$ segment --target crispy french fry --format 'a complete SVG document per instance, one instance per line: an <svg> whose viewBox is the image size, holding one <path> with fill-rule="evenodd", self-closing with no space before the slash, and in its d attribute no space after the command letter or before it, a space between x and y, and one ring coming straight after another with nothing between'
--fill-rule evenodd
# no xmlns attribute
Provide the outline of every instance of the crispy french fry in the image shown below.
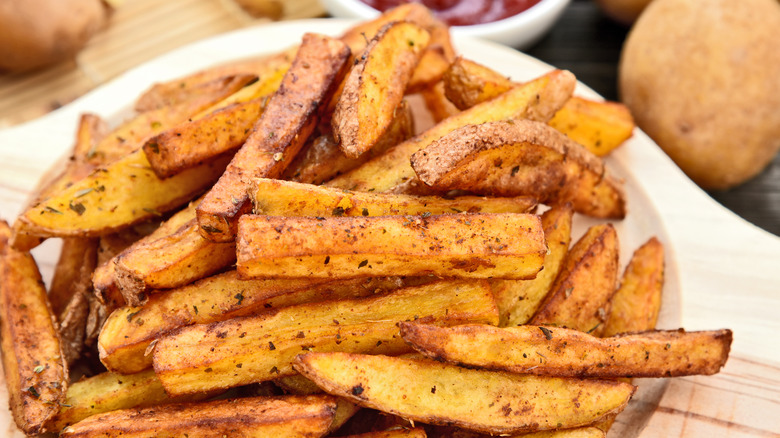
<svg viewBox="0 0 780 438"><path fill-rule="evenodd" d="M534 314L551 287L560 269L568 250L571 239L571 232L573 211L569 204L548 209L541 217L542 224L549 252L545 256L542 270L534 280L491 280L491 285L501 317L499 326L511 326L525 324Z"/></svg>
<svg viewBox="0 0 780 438"><path fill-rule="evenodd" d="M280 66L289 65L297 52L297 45L278 53L235 61L206 69L187 76L154 85L140 96L136 102L135 109L139 112L145 112L159 108L175 105L191 98L203 84L228 76L252 74L262 78L276 71Z"/></svg>
<svg viewBox="0 0 780 438"><path fill-rule="evenodd" d="M187 202L218 178L225 168L228 160L224 158L189 169L165 180L159 179L149 167L148 161L142 151L138 150L107 166L96 171L26 212L18 219L26 224L30 234L61 237L74 236L83 237L104 235L158 216Z"/></svg>
<svg viewBox="0 0 780 438"><path fill-rule="evenodd" d="M657 238L653 237L635 251L624 273L620 286L611 299L611 309L609 317L605 325L603 336L613 336L618 334L651 330L655 328L660 308L664 274L664 251L663 246Z"/></svg>
<svg viewBox="0 0 780 438"><path fill-rule="evenodd" d="M430 424L451 425L486 433L507 434L587 425L613 412L619 412L625 407L635 389L632 385L617 381L585 380L512 374L494 371L468 369L429 360L417 360L343 353L308 353L298 356L294 364L296 370L314 381L329 393L350 399L362 406L374 408L410 419Z"/></svg>
<svg viewBox="0 0 780 438"><path fill-rule="evenodd" d="M281 309L274 314L241 318L205 325L189 326L159 340L154 347L154 369L169 394L174 395L194 393L212 389L238 386L294 374L291 362L302 350L368 352L398 354L409 350L398 335L397 322L412 319L448 325L478 320L491 324L497 323L497 312L487 283L471 281L444 281L416 287L405 288L383 296L300 305Z"/></svg>
<svg viewBox="0 0 780 438"><path fill-rule="evenodd" d="M394 22L382 27L357 60L345 80L344 86L332 116L333 135L348 158L356 158L373 147L390 125L396 108L402 101L406 87L429 39L429 33L418 25L408 22Z"/></svg>
<svg viewBox="0 0 780 438"><path fill-rule="evenodd" d="M171 404L148 408L127 409L98 414L66 428L60 436L69 438L102 436L107 437L191 436L209 438L222 438L226 436L271 436L281 438L318 437L326 434L336 412L336 400L331 396L315 396L255 397L219 400L208 402Z"/></svg>
<svg viewBox="0 0 780 438"><path fill-rule="evenodd" d="M229 242L235 239L235 229L238 218L250 208L245 177L279 177L301 148L317 124L319 110L324 107L346 71L349 48L339 41L322 35L306 34L290 69L285 75L279 89L270 99L263 114L256 124L252 133L236 154L225 172L207 194L197 208L197 215L202 235L207 239L218 242Z"/></svg>
<svg viewBox="0 0 780 438"><path fill-rule="evenodd" d="M602 161L582 147L554 129L542 123L528 120L509 120L459 128L444 136L412 155L411 164L421 181L438 191L464 190L496 196L538 195L541 202L550 204L571 202L576 212L596 217L609 218L623 218L625 214L625 197L621 187L605 175L605 171Z"/></svg>
<svg viewBox="0 0 780 438"><path fill-rule="evenodd" d="M533 325L556 325L599 335L603 332L605 323L609 315L609 302L615 291L618 267L618 247L617 236L614 227L610 224L592 226L571 248L557 277L546 297L529 323Z"/></svg>
<svg viewBox="0 0 780 438"><path fill-rule="evenodd" d="M570 96L576 82L571 72L556 70L520 87L514 88L490 101L480 104L446 119L419 135L390 149L384 154L345 174L331 180L325 185L359 191L400 192L413 193L421 184L417 178L409 162L410 157L416 152L422 149L456 129L468 125L515 118L525 118L544 121L548 120Z"/></svg>
<svg viewBox="0 0 780 438"><path fill-rule="evenodd" d="M548 123L553 127L598 156L605 156L632 136L635 124L629 110L623 104L616 102L590 100L573 95ZM443 79L447 97L460 109L465 109L490 99L518 85L507 78L487 67L464 58L457 58L446 72Z"/></svg>
<svg viewBox="0 0 780 438"><path fill-rule="evenodd" d="M37 265L29 253L15 250L8 243L12 231L4 221L0 221L0 315L0 344L11 413L18 427L26 433L34 435L48 431L48 424L57 411L66 391L68 382L68 369L63 357L58 333Z"/></svg>
<svg viewBox="0 0 780 438"><path fill-rule="evenodd" d="M691 332L679 331L653 331L627 334L608 338L600 338L572 329L528 325L516 327L498 328L487 325L469 325L447 328L410 323L400 323L401 336L417 350L433 358L461 365L526 374L566 377L596 378L639 377L668 377L715 374L724 366L729 353L732 337L731 330Z"/></svg>
<svg viewBox="0 0 780 438"><path fill-rule="evenodd" d="M152 366L151 346L155 340L184 326L222 321L237 317L268 312L284 307L311 302L370 296L419 283L397 277L360 279L335 282L323 279L288 279L240 280L235 271L229 271L164 293L152 295L142 307L125 307L118 309L111 314L102 328L98 342L101 362L110 370L127 374L138 372Z"/></svg>
<svg viewBox="0 0 780 438"><path fill-rule="evenodd" d="M322 218L304 217L288 218L252 215L245 215L239 222L239 236L237 244L237 269L242 278L285 277L292 278L301 277L347 278L388 275L434 275L442 277L527 279L535 277L542 265L547 250L539 218L534 215L510 213L475 213L463 215L348 217L330 217Z"/></svg>
<svg viewBox="0 0 780 438"><path fill-rule="evenodd" d="M344 216L429 215L463 212L476 213L527 213L535 207L535 200L529 197L509 198L490 198L466 196L449 199L438 197L358 192L286 181L262 178L253 179L249 194L254 206L253 213L272 216L309 216L313 217Z"/></svg>

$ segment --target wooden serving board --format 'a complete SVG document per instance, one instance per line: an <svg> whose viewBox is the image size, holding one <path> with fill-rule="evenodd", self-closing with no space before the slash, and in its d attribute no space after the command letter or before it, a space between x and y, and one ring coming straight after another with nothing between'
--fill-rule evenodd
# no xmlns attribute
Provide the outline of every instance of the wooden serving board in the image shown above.
<svg viewBox="0 0 780 438"><path fill-rule="evenodd" d="M662 152L638 130L631 147L624 148L614 159L621 165L632 168L632 177L642 182L641 191L652 203L673 246L668 258L675 265L680 288L681 324L688 330L726 328L734 329L735 341L731 358L722 372L715 376L671 379L658 404L648 404L644 417L647 421L618 417L627 432L636 427L635 436L650 437L780 437L780 317L780 239L749 224L716 203L684 176ZM186 43L226 31L257 23L242 17L218 0L176 0L164 4L148 0L128 1L116 12L112 26L104 35L97 37L75 65L63 65L28 77L0 78L0 123L17 124L26 112L36 112L24 103L41 102L56 96L63 103L155 56ZM75 102L72 106L31 123L0 131L0 217L11 221L47 166L65 153L66 148L52 150L46 144L48 138L66 138L65 144L69 146L74 126L71 114L90 109L96 98L91 95ZM130 90L114 98L130 102L135 90ZM183 30L175 31L174 25L160 24L175 18ZM154 74L151 69L133 71L139 75ZM0 429L14 430L0 418ZM52 250L44 245L38 253ZM642 210L630 213L643 216ZM47 112L45 107L34 115Z"/></svg>

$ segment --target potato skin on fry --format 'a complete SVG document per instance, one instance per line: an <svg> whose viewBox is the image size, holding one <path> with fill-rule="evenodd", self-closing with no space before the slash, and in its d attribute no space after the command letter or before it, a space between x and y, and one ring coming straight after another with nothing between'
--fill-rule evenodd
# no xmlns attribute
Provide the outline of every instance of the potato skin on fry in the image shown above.
<svg viewBox="0 0 780 438"><path fill-rule="evenodd" d="M588 378L645 377L669 377L715 374L724 366L729 354L732 335L731 330L692 332L678 331L653 331L627 334L606 338L598 338L576 330L553 327L526 326L499 328L486 325L467 325L445 328L405 322L399 324L402 337L416 349L430 357L462 365L526 374Z"/></svg>
<svg viewBox="0 0 780 438"><path fill-rule="evenodd" d="M96 415L66 428L60 436L69 438L102 436L107 437L125 437L146 438L150 436L188 436L210 438L236 437L241 438L273 436L279 438L322 437L328 430L336 411L336 400L332 397L320 395L314 396L254 397L195 403L170 404L158 407L120 410Z"/></svg>
<svg viewBox="0 0 780 438"><path fill-rule="evenodd" d="M9 396L9 403L12 415L18 427L26 433L34 435L48 431L48 423L59 410L59 404L64 398L68 382L68 369L63 356L56 324L47 299L46 291L35 261L29 253L18 251L10 247L9 242L11 231L6 222L0 220L0 299L0 331L3 367Z"/></svg>
<svg viewBox="0 0 780 438"><path fill-rule="evenodd" d="M268 216L246 215L239 221L237 270L243 278L282 277L310 277L347 278L388 275L432 275L454 278L498 278L521 279L533 278L541 268L547 250L539 218L534 215L510 213L476 213L421 216L335 217L316 218L308 217L285 218Z"/></svg>
<svg viewBox="0 0 780 438"><path fill-rule="evenodd" d="M507 434L587 425L611 413L622 411L635 389L632 385L615 381L571 379L514 374L495 371L468 369L430 360L413 360L381 356L341 353L306 353L297 357L294 364L296 370L316 383L328 393L352 400L361 405L429 424L452 425L479 432L498 434Z"/></svg>

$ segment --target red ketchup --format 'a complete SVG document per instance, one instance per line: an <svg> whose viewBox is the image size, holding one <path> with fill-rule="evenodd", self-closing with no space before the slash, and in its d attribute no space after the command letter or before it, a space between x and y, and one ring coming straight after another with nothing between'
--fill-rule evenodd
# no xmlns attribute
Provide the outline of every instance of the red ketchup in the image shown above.
<svg viewBox="0 0 780 438"><path fill-rule="evenodd" d="M416 0L430 9L440 19L452 26L463 26L494 22L516 15L536 4L541 0ZM360 0L364 3L380 11L385 11L402 4L413 2L413 0Z"/></svg>

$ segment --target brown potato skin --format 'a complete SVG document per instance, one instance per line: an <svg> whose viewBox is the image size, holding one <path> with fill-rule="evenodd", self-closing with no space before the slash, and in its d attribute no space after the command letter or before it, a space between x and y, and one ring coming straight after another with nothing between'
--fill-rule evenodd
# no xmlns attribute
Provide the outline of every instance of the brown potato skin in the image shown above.
<svg viewBox="0 0 780 438"><path fill-rule="evenodd" d="M48 302L45 288L35 261L28 252L20 252L10 247L9 242L11 231L5 221L0 221L0 297L0 331L3 366L11 413L18 427L26 433L34 435L48 431L48 423L58 411L58 405L64 398L69 380L67 367L62 352L57 325Z"/></svg>
<svg viewBox="0 0 780 438"><path fill-rule="evenodd" d="M780 4L774 0L715 1L683 0L658 0L652 2L641 15L628 36L621 55L618 82L621 99L631 110L639 127L657 143L694 182L707 189L725 189L742 183L758 174L780 150L780 40L766 37L780 29Z"/></svg>

